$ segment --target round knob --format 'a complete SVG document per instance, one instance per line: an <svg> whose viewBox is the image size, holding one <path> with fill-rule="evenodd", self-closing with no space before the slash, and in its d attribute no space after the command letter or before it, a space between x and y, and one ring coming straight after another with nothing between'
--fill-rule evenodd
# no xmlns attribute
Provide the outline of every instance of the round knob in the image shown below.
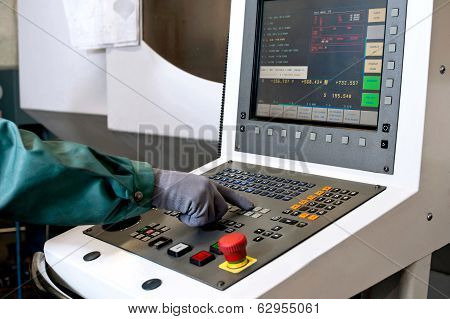
<svg viewBox="0 0 450 319"><path fill-rule="evenodd" d="M240 233L231 233L233 234L228 234L220 238L219 243L219 248L222 252L227 262L231 264L237 265L241 265L242 263L246 264L247 258L247 254L246 249L247 241L246 236Z"/></svg>

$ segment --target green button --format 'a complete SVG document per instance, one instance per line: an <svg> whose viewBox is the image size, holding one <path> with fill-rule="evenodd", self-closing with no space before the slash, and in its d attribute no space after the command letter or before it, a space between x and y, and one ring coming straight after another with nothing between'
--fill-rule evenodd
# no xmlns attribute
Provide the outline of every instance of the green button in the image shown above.
<svg viewBox="0 0 450 319"><path fill-rule="evenodd" d="M380 98L380 94L376 93L363 93L362 97L362 101L361 106L366 107L373 107L378 108L379 106Z"/></svg>
<svg viewBox="0 0 450 319"><path fill-rule="evenodd" d="M363 89L366 90L370 90L379 91L381 87L381 76L364 76L363 85Z"/></svg>

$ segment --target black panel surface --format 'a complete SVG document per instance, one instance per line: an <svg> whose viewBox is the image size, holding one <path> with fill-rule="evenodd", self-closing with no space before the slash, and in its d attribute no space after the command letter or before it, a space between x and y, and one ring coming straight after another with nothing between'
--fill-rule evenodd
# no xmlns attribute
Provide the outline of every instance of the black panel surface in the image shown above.
<svg viewBox="0 0 450 319"><path fill-rule="evenodd" d="M144 215L137 224L127 225L126 229L112 232L106 231L102 226L95 226L84 233L190 277L220 290L224 290L266 264L288 251L325 227L383 191L384 187L340 180L253 165L230 162L214 169L205 174L208 178L227 169L228 173L227 182L222 180L224 175L217 175L219 179L214 181L229 186L237 185L233 181L242 178L248 180L253 178L252 184L240 185L250 191L248 185L257 192L263 187L267 187L264 181L277 178L284 178L282 182L276 181L284 193L296 183L294 188L299 187L302 192L290 200L280 200L242 191L238 191L253 201L254 205L271 210L257 218L241 215L246 212L228 212L222 221L215 225L205 228L190 228L181 223L176 217L172 216L165 211L155 209ZM246 235L248 240L248 255L259 260L254 264L239 274L233 274L217 268L224 260L223 256L217 255L213 261L202 267L191 264L189 260L191 256L202 250L209 251L210 246L218 241L220 237L226 234L225 229L234 229ZM282 212L310 196L317 196L313 203L321 196L313 195L327 186L341 189L332 195L349 196L341 193L346 191L358 193L326 213L313 221L294 216L298 210L293 210L288 214ZM166 226L170 229L146 242L129 236L139 229L153 223L160 224L156 228ZM168 255L167 249L179 243L184 243L193 247L192 251L178 258ZM165 237L173 241L169 244L160 249L149 247L148 243L160 237ZM281 230L272 232L283 236L277 239L254 233L258 229L269 231L276 226L282 226ZM271 220L275 217L287 218L295 221L297 225L301 222L305 222L309 224L303 228ZM240 228L223 225L224 221L229 221L245 224ZM265 237L260 243L253 240L258 236ZM266 178L261 178L256 174L264 174ZM230 169L239 171L234 173Z"/></svg>

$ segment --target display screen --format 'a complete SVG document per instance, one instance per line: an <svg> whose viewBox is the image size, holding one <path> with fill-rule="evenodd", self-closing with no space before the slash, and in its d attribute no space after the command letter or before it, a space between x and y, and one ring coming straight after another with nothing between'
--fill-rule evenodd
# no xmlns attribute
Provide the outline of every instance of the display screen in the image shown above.
<svg viewBox="0 0 450 319"><path fill-rule="evenodd" d="M383 61L387 0L273 0L262 2L261 17L259 24L259 42L256 79L252 104L252 113L255 119L301 123L320 123L328 125L352 126L376 128L378 120Z"/></svg>

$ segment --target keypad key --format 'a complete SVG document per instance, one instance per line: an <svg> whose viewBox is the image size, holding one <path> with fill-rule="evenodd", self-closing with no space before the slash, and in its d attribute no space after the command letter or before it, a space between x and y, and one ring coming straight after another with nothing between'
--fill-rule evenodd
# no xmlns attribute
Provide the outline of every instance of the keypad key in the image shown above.
<svg viewBox="0 0 450 319"><path fill-rule="evenodd" d="M271 210L266 208L264 210L263 208L260 212L260 213L265 214L269 213Z"/></svg>
<svg viewBox="0 0 450 319"><path fill-rule="evenodd" d="M277 199L282 199L285 197L282 195L278 195L274 198Z"/></svg>
<svg viewBox="0 0 450 319"><path fill-rule="evenodd" d="M342 190L339 188L334 188L330 191L333 193L339 192Z"/></svg>
<svg viewBox="0 0 450 319"><path fill-rule="evenodd" d="M302 228L307 226L309 224L305 222L300 222L297 226L297 227Z"/></svg>
<svg viewBox="0 0 450 319"><path fill-rule="evenodd" d="M283 218L279 221L282 223L289 225L294 225L298 223L296 220L289 219L287 218Z"/></svg>
<svg viewBox="0 0 450 319"><path fill-rule="evenodd" d="M258 234L261 234L266 231L263 229L258 229L253 233L260 235Z"/></svg>
<svg viewBox="0 0 450 319"><path fill-rule="evenodd" d="M282 218L279 216L275 216L270 219L273 221L278 221Z"/></svg>
<svg viewBox="0 0 450 319"><path fill-rule="evenodd" d="M235 229L233 228L229 228L224 231L227 233L231 233L235 232Z"/></svg>
<svg viewBox="0 0 450 319"><path fill-rule="evenodd" d="M139 239L139 240L145 237L145 235L141 234L139 235L134 237L135 239Z"/></svg>
<svg viewBox="0 0 450 319"><path fill-rule="evenodd" d="M265 191L262 192L258 195L262 196L265 196L269 194L269 192Z"/></svg>
<svg viewBox="0 0 450 319"><path fill-rule="evenodd" d="M337 202L336 200L333 204L337 206L338 206L344 203L343 201L339 200Z"/></svg>
<svg viewBox="0 0 450 319"><path fill-rule="evenodd" d="M182 256L191 251L192 250L192 246L189 245L184 243L179 243L172 247L167 250L167 252L170 256L177 257L177 258Z"/></svg>
<svg viewBox="0 0 450 319"><path fill-rule="evenodd" d="M284 210L282 213L285 214L289 214L293 211L289 209Z"/></svg>
<svg viewBox="0 0 450 319"><path fill-rule="evenodd" d="M341 198L343 201L346 201L352 198L349 196L345 196Z"/></svg>
<svg viewBox="0 0 450 319"><path fill-rule="evenodd" d="M329 193L326 193L322 196L325 197L329 197L333 196L333 193L327 192Z"/></svg>
<svg viewBox="0 0 450 319"><path fill-rule="evenodd" d="M326 207L326 205L324 204L319 204L315 206L316 208L321 209Z"/></svg>
<svg viewBox="0 0 450 319"><path fill-rule="evenodd" d="M279 226L276 226L271 229L271 230L276 232L281 230L283 227Z"/></svg>
<svg viewBox="0 0 450 319"><path fill-rule="evenodd" d="M245 225L241 223L237 223L233 226L236 228L241 228Z"/></svg>
<svg viewBox="0 0 450 319"><path fill-rule="evenodd" d="M240 210L240 208L236 207L231 207L229 210L229 212L234 213Z"/></svg>
<svg viewBox="0 0 450 319"><path fill-rule="evenodd" d="M258 212L262 210L264 208L260 207L254 207L253 210L254 212Z"/></svg>
<svg viewBox="0 0 450 319"><path fill-rule="evenodd" d="M263 233L263 236L268 237L272 235L274 233L270 231L267 231Z"/></svg>
<svg viewBox="0 0 450 319"><path fill-rule="evenodd" d="M334 199L339 199L343 196L338 194L331 197Z"/></svg>
<svg viewBox="0 0 450 319"><path fill-rule="evenodd" d="M326 200L326 197L320 197L315 200L318 202L324 202L322 201Z"/></svg>
<svg viewBox="0 0 450 319"><path fill-rule="evenodd" d="M270 193L265 196L271 198L272 198L276 196L276 194L274 193Z"/></svg>
<svg viewBox="0 0 450 319"><path fill-rule="evenodd" d="M134 232L129 235L132 237L134 237L140 234L138 232Z"/></svg>
<svg viewBox="0 0 450 319"><path fill-rule="evenodd" d="M312 208L307 212L311 213L315 213L319 211L319 210L315 208Z"/></svg>
<svg viewBox="0 0 450 319"><path fill-rule="evenodd" d="M300 215L301 212L299 211L295 211L291 213L291 216L295 216L295 217L299 215Z"/></svg>
<svg viewBox="0 0 450 319"><path fill-rule="evenodd" d="M351 196L355 196L359 194L359 192L353 191L348 194Z"/></svg>
<svg viewBox="0 0 450 319"><path fill-rule="evenodd" d="M259 218L263 215L260 213L254 213L251 217L255 219Z"/></svg>
<svg viewBox="0 0 450 319"><path fill-rule="evenodd" d="M255 190L254 192L253 190L253 194L259 194L263 191L259 190Z"/></svg>
<svg viewBox="0 0 450 319"><path fill-rule="evenodd" d="M249 217L253 215L255 213L253 211L249 211L245 213L244 216L245 216Z"/></svg>
<svg viewBox="0 0 450 319"><path fill-rule="evenodd" d="M326 210L333 210L335 207L336 206L330 205L326 207Z"/></svg>
<svg viewBox="0 0 450 319"><path fill-rule="evenodd" d="M215 256L212 254L206 251L201 251L197 253L190 257L190 263L199 267L201 267L205 265L214 260L215 260Z"/></svg>
<svg viewBox="0 0 450 319"><path fill-rule="evenodd" d="M339 193L345 195L350 193L350 191L348 190L343 190Z"/></svg>
<svg viewBox="0 0 450 319"><path fill-rule="evenodd" d="M217 255L222 255L224 254L220 251L219 246L217 241L215 244L214 242L214 244L210 246L209 251Z"/></svg>
<svg viewBox="0 0 450 319"><path fill-rule="evenodd" d="M286 196L281 200L285 201L289 201L293 199L293 198L289 196Z"/></svg>
<svg viewBox="0 0 450 319"><path fill-rule="evenodd" d="M307 205L307 206L312 207L316 206L318 204L315 202L309 202Z"/></svg>
<svg viewBox="0 0 450 319"><path fill-rule="evenodd" d="M271 238L276 239L278 239L282 237L282 234L275 234L271 236Z"/></svg>
<svg viewBox="0 0 450 319"><path fill-rule="evenodd" d="M306 185L304 185L308 188L312 188L316 186L316 184L310 183Z"/></svg>
<svg viewBox="0 0 450 319"><path fill-rule="evenodd" d="M225 225L229 226L233 226L237 223L234 221L229 221L225 223L227 224Z"/></svg>
<svg viewBox="0 0 450 319"><path fill-rule="evenodd" d="M335 201L331 199L326 200L324 203L329 204L333 203Z"/></svg>
<svg viewBox="0 0 450 319"><path fill-rule="evenodd" d="M255 238L252 240L256 242L260 242L265 239L264 238L264 237L259 236Z"/></svg>
<svg viewBox="0 0 450 319"><path fill-rule="evenodd" d="M310 208L309 206L304 206L298 209L298 210L302 212L308 211Z"/></svg>

